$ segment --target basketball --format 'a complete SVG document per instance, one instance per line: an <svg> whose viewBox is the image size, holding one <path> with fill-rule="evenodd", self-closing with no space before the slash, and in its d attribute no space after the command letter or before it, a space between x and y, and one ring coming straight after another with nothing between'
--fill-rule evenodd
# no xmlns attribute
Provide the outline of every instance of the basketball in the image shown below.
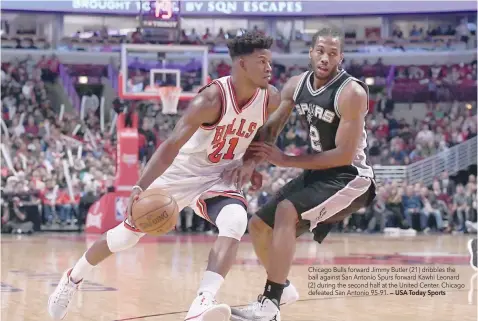
<svg viewBox="0 0 478 321"><path fill-rule="evenodd" d="M140 194L138 199L132 204L132 215L135 227L144 233L157 236L165 234L175 228L179 215L179 209L175 200L164 190L158 188L146 190Z"/></svg>

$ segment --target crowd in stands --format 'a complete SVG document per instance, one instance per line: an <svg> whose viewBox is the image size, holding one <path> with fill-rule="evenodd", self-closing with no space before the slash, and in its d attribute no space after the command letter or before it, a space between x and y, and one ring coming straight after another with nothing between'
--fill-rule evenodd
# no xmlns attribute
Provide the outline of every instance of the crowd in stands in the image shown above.
<svg viewBox="0 0 478 321"><path fill-rule="evenodd" d="M29 232L43 224L50 227L57 226L75 225L82 222L90 205L111 187L115 171L114 160L114 145L107 134L100 134L98 117L94 110L88 112L83 122L74 112L59 111L59 106L52 106L47 89L58 76L58 62L55 56L33 63L31 59L3 62L1 72L2 130L2 165L1 170L2 232Z"/></svg>
<svg viewBox="0 0 478 321"><path fill-rule="evenodd" d="M407 165L446 150L466 140L476 136L476 104L474 110L466 108L465 104L456 101L452 103L440 103L429 109L425 119L415 120L413 124L409 124L403 119L399 120L393 117L391 113L376 113L367 115L367 133L370 157L374 164L391 165Z"/></svg>

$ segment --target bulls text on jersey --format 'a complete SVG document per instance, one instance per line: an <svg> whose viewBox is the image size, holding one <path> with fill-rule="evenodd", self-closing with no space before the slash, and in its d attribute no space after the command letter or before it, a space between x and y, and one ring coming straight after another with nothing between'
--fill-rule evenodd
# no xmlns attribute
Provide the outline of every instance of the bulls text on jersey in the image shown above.
<svg viewBox="0 0 478 321"><path fill-rule="evenodd" d="M243 118L239 119L235 117L230 124L218 126L215 129L215 133L214 138L211 144L214 151L208 155L208 159L213 163L218 163L221 159L230 160L234 159L234 151L241 137L247 139L254 135L257 128L257 123Z"/></svg>

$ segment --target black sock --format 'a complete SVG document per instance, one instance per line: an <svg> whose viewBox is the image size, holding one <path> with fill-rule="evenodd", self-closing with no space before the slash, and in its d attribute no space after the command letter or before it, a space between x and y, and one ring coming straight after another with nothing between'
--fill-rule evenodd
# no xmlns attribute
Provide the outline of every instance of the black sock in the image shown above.
<svg viewBox="0 0 478 321"><path fill-rule="evenodd" d="M268 280L267 281L263 295L272 301L279 307L280 304L280 300L283 292L284 286L284 284L280 284L272 282Z"/></svg>
<svg viewBox="0 0 478 321"><path fill-rule="evenodd" d="M284 287L284 288L289 286L290 285L290 281L287 279L285 284Z"/></svg>

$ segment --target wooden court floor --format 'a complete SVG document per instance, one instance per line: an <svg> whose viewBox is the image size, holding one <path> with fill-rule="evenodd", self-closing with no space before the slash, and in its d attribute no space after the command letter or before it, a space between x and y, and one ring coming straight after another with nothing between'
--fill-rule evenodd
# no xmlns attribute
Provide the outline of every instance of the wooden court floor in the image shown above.
<svg viewBox="0 0 478 321"><path fill-rule="evenodd" d="M300 240L290 278L301 294L300 301L282 309L282 320L287 321L450 321L477 320L477 281L471 289L474 270L470 267L466 236L422 236L400 239L381 236L336 234L329 237L323 245L317 245L306 238ZM73 301L72 308L65 320L70 321L88 320L97 321L129 320L164 321L182 320L195 295L214 236L169 235L162 238L146 238L136 247L110 258L94 270ZM48 297L65 269L71 266L83 252L98 236L90 235L40 234L31 236L1 236L1 320L9 321L32 320L50 320L46 306ZM233 306L245 305L262 292L266 274L257 263L250 241L246 238L240 248L237 261L219 294L218 299ZM416 288L399 290L405 283ZM408 276L416 280L405 280ZM423 270L434 268L438 271ZM429 292L438 294L431 297Z"/></svg>

